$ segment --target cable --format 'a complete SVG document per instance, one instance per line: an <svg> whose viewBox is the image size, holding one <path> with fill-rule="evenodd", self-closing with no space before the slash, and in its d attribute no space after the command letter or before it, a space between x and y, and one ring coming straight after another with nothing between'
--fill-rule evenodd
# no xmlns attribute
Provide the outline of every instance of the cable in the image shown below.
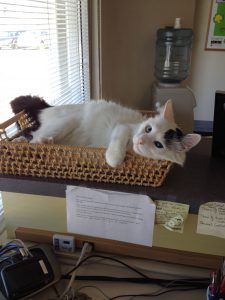
<svg viewBox="0 0 225 300"><path fill-rule="evenodd" d="M157 297L167 293L171 292L193 291L193 290L202 289L200 288L195 287L195 288L179 288L168 289L166 290L160 289L152 293L138 294L128 294L118 295L110 298L110 297L98 287L97 286L87 285L88 286L83 286L78 289L77 292L87 288L93 288L97 290L108 300L113 300L125 297L132 297L128 300L131 300L137 297Z"/></svg>
<svg viewBox="0 0 225 300"><path fill-rule="evenodd" d="M3 256L4 254L13 250L19 250L19 247L17 245L13 246L14 245L8 245L10 246L6 246L2 248L0 252L0 256Z"/></svg>
<svg viewBox="0 0 225 300"><path fill-rule="evenodd" d="M7 247L12 245L22 249L24 250L24 256L33 256L22 240L18 239L14 239L10 241L3 246L2 247L0 250L0 254L2 250Z"/></svg>
<svg viewBox="0 0 225 300"><path fill-rule="evenodd" d="M7 259L11 259L12 261L12 257L17 254L19 254L23 257L32 256L32 255L28 249L25 245L22 240L16 239L14 239L4 245L1 246L0 251L0 256L2 259L0 258L0 263L4 262ZM7 253L9 252L9 255L7 256L4 255Z"/></svg>
<svg viewBox="0 0 225 300"><path fill-rule="evenodd" d="M142 276L142 278L122 278L102 276L77 276L76 279L79 280L85 280L118 281L127 281L135 283L154 283L162 287L162 288L153 293L146 294L132 295L118 295L111 298L107 298L108 300L112 300L121 298L126 297L132 297L132 299L138 296L149 297L156 297L169 292L178 291L189 291L197 289L206 289L209 283L209 278L188 278L171 280L167 279L155 278L151 278L136 269L125 263L117 259L110 257L99 255L91 255L81 260L80 258L79 260L74 268L65 274L62 278L68 278L68 277L72 271L73 273L70 280L71 285L75 277L76 270L87 261L92 258L108 259L123 265L130 269L136 273ZM73 294L72 297L67 299L75 299ZM106 297L108 295L103 295ZM105 293L101 291L103 294ZM167 290L164 289L167 288Z"/></svg>
<svg viewBox="0 0 225 300"><path fill-rule="evenodd" d="M72 272L79 268L83 263L92 258L100 258L104 259L108 260L107 259L118 263L128 268L138 274L144 278L149 278L148 276L143 273L139 271L133 267L119 260L114 258L101 255L91 255L85 258L81 261L73 268L68 272L64 275L68 275Z"/></svg>
<svg viewBox="0 0 225 300"><path fill-rule="evenodd" d="M132 297L128 300L131 300L136 297L157 297L170 292L187 291L198 290L196 289L200 289L202 288L198 288L196 287L191 289L189 288L175 289L171 289L164 291L156 293L142 294L129 294L119 295L109 298L109 300L113 300L125 297Z"/></svg>
<svg viewBox="0 0 225 300"><path fill-rule="evenodd" d="M148 276L151 276L161 278L162 276L165 278L170 278L174 276L176 278L182 278L180 273L173 274L175 273L173 272L162 270L156 269L155 263L163 264L165 263L159 262L153 262L153 267L152 265L144 266L142 265L138 266L133 262L126 262L127 258L125 257L119 257L116 255L107 255L109 259L112 258L116 258L119 260L123 260L121 261L128 263L139 271L142 272L149 274ZM85 266L92 265L101 264L105 266L111 266L115 267L117 264L113 262L111 263L106 261L106 263L104 258L96 258L85 263ZM194 276L194 280L209 280L209 276L208 275L204 277L199 277L203 275L198 274ZM193 276L187 275L188 276L184 278L186 279L193 279ZM72 268L71 264L66 261L63 261L63 263L71 266Z"/></svg>
<svg viewBox="0 0 225 300"><path fill-rule="evenodd" d="M78 269L83 263L92 258L101 258L111 260L123 265L140 275L148 281L148 283L155 283L162 286L166 286L164 285L172 282L177 285L175 286L187 286L187 285L191 286L195 285L198 286L202 285L206 286L210 283L208 278L192 278L194 279L188 278L172 280L168 279L152 278L148 276L127 264L117 259L110 257L99 255L90 255L81 261L71 270L61 277L64 279L69 277L66 277L72 272ZM82 280L82 276L79 276L78 279ZM118 277L118 281L120 280ZM94 277L96 278L99 276ZM103 276L102 279L104 278ZM95 280L94 278L92 279Z"/></svg>
<svg viewBox="0 0 225 300"><path fill-rule="evenodd" d="M166 287L169 283L173 283L174 288L175 287L184 286L201 286L206 289L209 284L209 280L199 280L195 281L189 280L172 280L156 278L146 278L126 277L122 277L102 276L87 276L89 275L83 276L78 276L80 275L76 276L76 280L85 281L89 281L118 282L125 282L141 284L145 284L154 283ZM62 277L62 279L70 279L71 277L67 275Z"/></svg>
<svg viewBox="0 0 225 300"><path fill-rule="evenodd" d="M74 281L76 274L77 266L81 265L82 261L83 258L88 250L90 251L90 246L92 247L91 243L85 242L83 246L82 250L75 267L74 270L70 271L69 274L72 272L73 272L68 285L60 297L60 299L62 299L70 292L72 292L73 293L72 285ZM72 295L72 299L74 298L74 294Z"/></svg>
<svg viewBox="0 0 225 300"><path fill-rule="evenodd" d="M76 295L72 289L72 284L75 278L75 275L77 280L81 280L116 281L126 281L136 283L153 283L161 286L162 288L153 293L148 294L132 295L119 295L112 298L106 298L112 300L119 298L126 297L131 297L133 298L138 296L149 297L154 297L159 296L166 293L176 291L189 291L197 289L206 289L209 283L209 278L186 278L171 280L170 279L152 278L148 276L127 264L119 260L114 258L101 255L91 255L83 259L82 258L85 253L83 253L84 248L83 248L80 256L77 262L75 267L68 272L62 276L62 279L70 279L70 282L66 290L68 292L63 295L68 297L64 299L73 299ZM108 259L123 265L130 269L139 275L141 275L141 278L135 278L131 277L125 278L110 277L104 276L76 276L76 272L78 268L86 262L92 258ZM89 287L94 287L93 285ZM107 297L107 295L104 296Z"/></svg>

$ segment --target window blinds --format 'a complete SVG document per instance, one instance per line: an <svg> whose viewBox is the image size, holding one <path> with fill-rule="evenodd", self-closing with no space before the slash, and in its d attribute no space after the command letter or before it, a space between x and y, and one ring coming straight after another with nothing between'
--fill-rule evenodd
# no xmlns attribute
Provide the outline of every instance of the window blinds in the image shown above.
<svg viewBox="0 0 225 300"><path fill-rule="evenodd" d="M3 100L7 102L20 95L33 94L41 96L49 103L55 105L73 103L79 103L90 99L89 82L89 61L88 38L88 4L86 0L0 0L0 62L1 66L0 77L1 83L4 83Z"/></svg>

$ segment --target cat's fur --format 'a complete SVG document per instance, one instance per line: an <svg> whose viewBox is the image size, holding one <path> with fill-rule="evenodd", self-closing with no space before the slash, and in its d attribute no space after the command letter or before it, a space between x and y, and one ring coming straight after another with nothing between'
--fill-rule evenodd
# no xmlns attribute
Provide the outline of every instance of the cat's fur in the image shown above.
<svg viewBox="0 0 225 300"><path fill-rule="evenodd" d="M32 139L31 131L33 131L37 130L40 126L39 117L38 117L40 110L44 109L45 108L51 107L44 99L36 96L26 95L28 96L20 96L11 101L11 107L14 114L16 114L23 110L27 113L29 117L30 123L32 123L32 127L27 127L29 128L25 129L23 133L25 138L29 140ZM20 130L20 125L21 124L17 123L17 126Z"/></svg>
<svg viewBox="0 0 225 300"><path fill-rule="evenodd" d="M155 159L165 159L183 165L187 151L197 144L200 140L201 136L197 134L190 134L184 135L178 127L174 120L172 105L172 101L169 99L158 115L148 118L137 111L122 106L113 102L102 100L92 101L82 104L66 105L51 107L46 103L41 102L36 109L32 108L32 97L25 106L25 102L19 107L17 99L11 102L12 109L16 113L20 110L24 110L29 114L29 110L39 126L31 132L32 136L31 143L51 143L78 146L101 147L107 148L106 153L106 161L110 166L115 167L121 164L125 157L127 150L133 149L134 152L145 157ZM23 102L20 96L20 104Z"/></svg>

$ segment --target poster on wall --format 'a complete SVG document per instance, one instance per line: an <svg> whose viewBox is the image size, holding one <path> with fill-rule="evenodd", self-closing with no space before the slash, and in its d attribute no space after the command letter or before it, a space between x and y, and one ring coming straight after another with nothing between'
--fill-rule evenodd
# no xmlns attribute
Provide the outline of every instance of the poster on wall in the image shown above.
<svg viewBox="0 0 225 300"><path fill-rule="evenodd" d="M225 50L225 0L212 0L208 25L208 28L206 40L206 44L205 49L208 50Z"/></svg>

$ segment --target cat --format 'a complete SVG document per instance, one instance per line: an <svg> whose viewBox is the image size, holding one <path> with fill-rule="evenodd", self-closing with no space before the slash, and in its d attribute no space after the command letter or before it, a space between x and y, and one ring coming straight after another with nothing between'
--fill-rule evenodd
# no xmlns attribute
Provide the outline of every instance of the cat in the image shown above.
<svg viewBox="0 0 225 300"><path fill-rule="evenodd" d="M102 147L107 148L105 153L106 161L111 167L117 167L123 162L128 150L132 150L137 154L148 158L160 160L168 160L182 166L185 162L186 152L199 143L201 139L201 135L192 133L184 135L175 122L172 105L172 100L168 100L165 105L161 108L159 113L150 118L133 109L125 107L117 103L104 100L94 100L79 104L56 106L51 107L42 99L33 101L33 96L22 96L15 99L11 102L11 106L14 113L24 110L34 121L38 125L30 130L31 138L30 143L50 143L77 146L96 147ZM23 97L31 97L25 101Z"/></svg>

